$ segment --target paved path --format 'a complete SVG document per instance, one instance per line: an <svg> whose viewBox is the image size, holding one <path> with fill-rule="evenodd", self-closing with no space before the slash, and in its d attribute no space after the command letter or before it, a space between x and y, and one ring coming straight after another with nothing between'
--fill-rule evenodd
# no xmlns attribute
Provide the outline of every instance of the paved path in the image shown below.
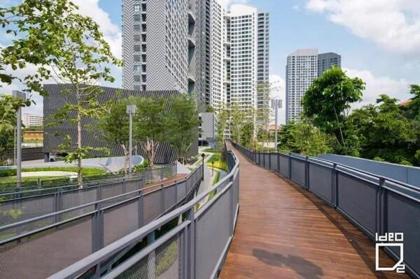
<svg viewBox="0 0 420 279"><path fill-rule="evenodd" d="M310 193L295 186L269 171L256 166L245 159L239 152L235 151L240 161L240 212L236 232L220 277L225 279L238 278L368 278L407 278L406 275L398 275L394 273L374 273L374 246L371 241L341 215ZM386 255L382 255L381 262L393 263Z"/></svg>

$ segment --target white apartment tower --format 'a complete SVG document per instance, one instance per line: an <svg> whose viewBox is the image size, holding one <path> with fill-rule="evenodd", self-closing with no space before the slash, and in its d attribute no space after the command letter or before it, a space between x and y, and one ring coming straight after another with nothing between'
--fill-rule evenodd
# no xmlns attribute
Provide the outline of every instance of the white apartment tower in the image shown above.
<svg viewBox="0 0 420 279"><path fill-rule="evenodd" d="M335 53L318 54L318 49L299 49L288 56L286 70L286 121L288 122L300 119L301 114L303 111L302 102L304 95L314 80L318 77L325 71L333 66L341 67L341 56Z"/></svg>
<svg viewBox="0 0 420 279"><path fill-rule="evenodd" d="M257 87L261 83L269 83L269 15L266 13L259 13L256 8L237 4L239 5L232 5L230 10L226 16L226 31L225 56L225 89L226 101L228 105L233 104L237 104L240 109L255 108L259 105L263 105L263 101L259 99Z"/></svg>
<svg viewBox="0 0 420 279"><path fill-rule="evenodd" d="M318 49L298 49L287 57L286 76L286 122L299 119L302 112L302 100L305 93L312 83L318 76Z"/></svg>

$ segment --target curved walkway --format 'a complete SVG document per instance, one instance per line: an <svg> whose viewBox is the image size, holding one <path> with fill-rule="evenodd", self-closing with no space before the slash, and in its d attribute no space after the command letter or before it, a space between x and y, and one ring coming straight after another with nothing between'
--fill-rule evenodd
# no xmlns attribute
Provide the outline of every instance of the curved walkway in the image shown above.
<svg viewBox="0 0 420 279"><path fill-rule="evenodd" d="M393 273L374 273L375 259L374 244L363 234L332 208L310 193L281 178L272 172L259 167L246 160L238 151L234 151L240 161L240 211L235 235L220 277L225 279L240 278L409 278L405 275ZM381 255L381 263L387 263L391 265L392 261L385 255Z"/></svg>

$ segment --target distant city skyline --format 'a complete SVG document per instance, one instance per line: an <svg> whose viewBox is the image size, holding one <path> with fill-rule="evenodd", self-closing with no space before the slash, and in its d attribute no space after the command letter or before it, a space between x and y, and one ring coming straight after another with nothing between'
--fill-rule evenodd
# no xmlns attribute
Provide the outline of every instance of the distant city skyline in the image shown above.
<svg viewBox="0 0 420 279"><path fill-rule="evenodd" d="M233 3L240 3L254 6L260 10L270 12L270 47L271 51L270 60L271 81L275 81L277 88L276 95L281 95L285 101L285 68L287 55L299 48L318 48L320 52L333 50L345 57L342 67L351 76L357 76L366 81L367 85L363 102L358 106L374 102L379 94L385 93L400 99L407 99L409 95L409 84L420 82L420 38L414 34L420 34L420 2L416 0L391 0L375 1L365 6L364 1L328 0L284 0L280 1L266 0L247 0L234 1L224 0L222 4L226 7ZM80 7L81 13L93 17L100 25L115 54L121 57L121 1L109 0L74 0ZM114 67L113 72L118 80L110 86L117 87L122 85L122 70ZM0 36L0 45L7 46L10 36ZM0 92L11 91L16 86L5 86ZM8 0L9 5L20 2L19 0ZM35 113L43 110L35 107ZM43 101L39 98L35 98L38 103Z"/></svg>

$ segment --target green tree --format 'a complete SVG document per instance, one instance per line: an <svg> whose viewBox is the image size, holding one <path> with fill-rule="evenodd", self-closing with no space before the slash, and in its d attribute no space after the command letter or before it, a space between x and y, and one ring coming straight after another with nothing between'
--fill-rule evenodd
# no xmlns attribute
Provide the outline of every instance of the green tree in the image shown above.
<svg viewBox="0 0 420 279"><path fill-rule="evenodd" d="M279 140L280 150L288 152L293 152L303 154L309 156L315 156L329 152L331 150L329 146L329 139L327 135L323 133L320 129L314 126L310 121L304 119L298 122L293 122L283 126L279 134Z"/></svg>
<svg viewBox="0 0 420 279"><path fill-rule="evenodd" d="M25 34L26 36L17 36L11 45L4 49L2 55L5 64L9 65L14 69L23 67L28 62L38 65L36 73L26 77L26 84L33 90L43 92L40 79L54 78L60 83L71 84L68 88L61 93L68 98L67 104L62 107L56 115L55 120L60 123L68 121L77 127L77 137L75 145L69 134L61 148L68 154L66 158L68 162L77 161L78 173L78 183L82 187L82 159L87 157L95 148L82 145L82 133L86 120L96 119L103 115L104 109L98 100L102 92L96 85L101 81L113 82L114 80L110 72L109 64L121 64L112 54L109 45L104 39L97 23L89 17L80 15L77 6L68 0L48 0L42 1L26 0L21 4L1 11L3 15L8 15L17 20L8 22L12 25L11 33L18 34Z"/></svg>
<svg viewBox="0 0 420 279"><path fill-rule="evenodd" d="M406 162L415 163L416 143L416 132L414 128L413 123L402 114L401 108L398 104L396 99L388 97L387 95L381 95L377 105L370 105L354 111L349 117L348 122L354 129L357 136L360 141L360 156L370 159L379 158L389 162L408 164Z"/></svg>
<svg viewBox="0 0 420 279"><path fill-rule="evenodd" d="M254 124L252 120L247 119L243 125L241 131L240 140L240 144L247 147L252 148L253 148L254 134Z"/></svg>
<svg viewBox="0 0 420 279"><path fill-rule="evenodd" d="M318 78L314 81L305 94L303 102L304 115L313 120L314 125L318 127L324 132L328 134L334 135L338 147L336 152L346 154L354 152L349 150L347 140L343 130L349 109L353 103L361 100L365 86L364 82L358 78L349 78L344 71L337 67L333 67L325 72Z"/></svg>
<svg viewBox="0 0 420 279"><path fill-rule="evenodd" d="M222 148L225 141L225 133L227 126L228 128L229 114L229 110L224 107L223 107L218 110L216 117L217 115L216 139L216 143L218 148L220 149Z"/></svg>
<svg viewBox="0 0 420 279"><path fill-rule="evenodd" d="M240 109L236 103L230 107L230 121L231 125L230 126L231 136L234 141L239 143L240 141L241 135L241 131L243 127L244 123L246 117L248 117L244 111Z"/></svg>
<svg viewBox="0 0 420 279"><path fill-rule="evenodd" d="M170 98L168 106L170 108L167 114L168 116L166 138L169 143L176 151L178 159L183 163L185 163L187 159L189 150L197 140L199 121L197 106L194 98L186 94L179 94Z"/></svg>
<svg viewBox="0 0 420 279"><path fill-rule="evenodd" d="M99 122L100 127L103 132L106 141L111 144L118 145L122 148L125 158L125 162L124 169L127 174L128 168L129 152L128 148L129 138L129 117L126 111L126 106L129 104L134 104L137 102L135 98L117 99L118 98L110 100L107 104L107 111L104 116Z"/></svg>
<svg viewBox="0 0 420 279"><path fill-rule="evenodd" d="M16 114L17 110L21 107L29 106L31 101L19 99L12 96L1 96L0 99L0 163L7 159L7 153L11 150L13 150L14 144L14 131L16 127Z"/></svg>
<svg viewBox="0 0 420 279"><path fill-rule="evenodd" d="M169 123L168 125L168 117L166 107L166 98L157 96L155 97L140 97L136 98L137 111L133 125L134 129L134 136L144 154L149 162L151 167L153 167L158 149L161 144L167 140Z"/></svg>

